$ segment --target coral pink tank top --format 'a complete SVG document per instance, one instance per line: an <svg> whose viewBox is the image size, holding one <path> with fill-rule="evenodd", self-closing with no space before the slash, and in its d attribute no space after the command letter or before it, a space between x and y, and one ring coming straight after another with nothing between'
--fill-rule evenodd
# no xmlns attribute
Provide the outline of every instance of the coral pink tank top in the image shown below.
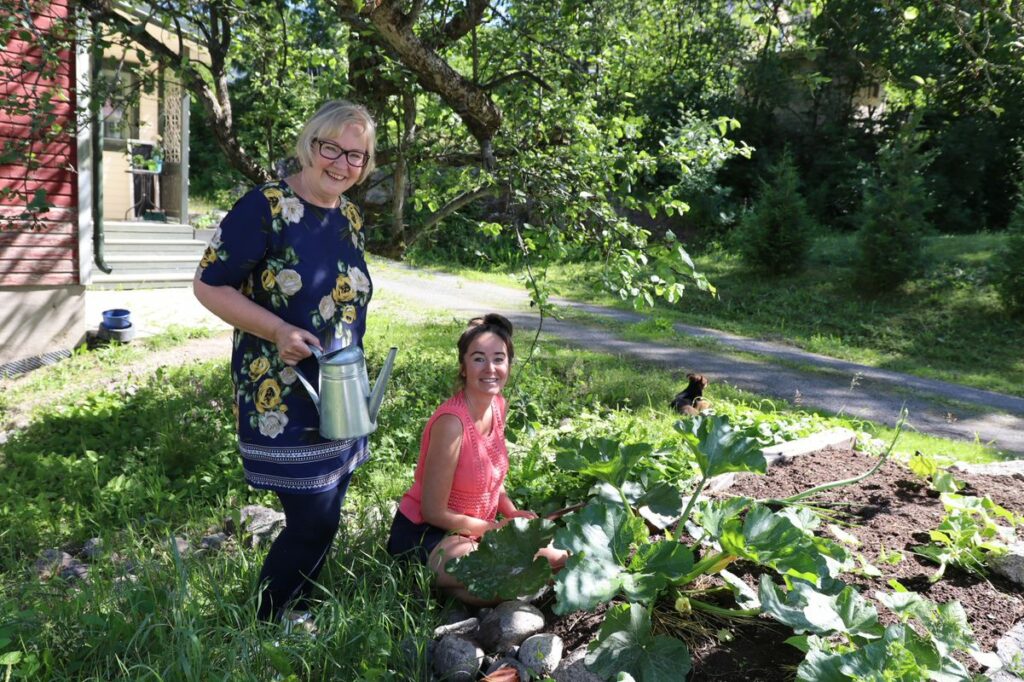
<svg viewBox="0 0 1024 682"><path fill-rule="evenodd" d="M480 434L473 421L461 391L437 408L423 431L419 458L412 487L404 495L399 505L401 512L414 523L424 523L421 508L424 463L430 442L430 430L440 415L450 414L459 417L463 427L463 436L448 502L448 510L492 522L496 516L500 491L508 470L508 457L504 435L506 405L502 396L497 396L492 403L493 420L490 434L486 436Z"/></svg>

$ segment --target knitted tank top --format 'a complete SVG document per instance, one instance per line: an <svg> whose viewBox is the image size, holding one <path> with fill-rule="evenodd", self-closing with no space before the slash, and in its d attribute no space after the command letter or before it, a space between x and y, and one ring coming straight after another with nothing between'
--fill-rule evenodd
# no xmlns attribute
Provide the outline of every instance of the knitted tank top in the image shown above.
<svg viewBox="0 0 1024 682"><path fill-rule="evenodd" d="M401 512L414 523L424 523L421 510L424 465L430 442L430 430L440 415L450 414L459 418L463 428L463 436L448 502L448 510L492 522L496 516L500 491L508 470L508 457L504 435L505 403L503 397L497 395L492 404L492 429L488 436L480 435L471 416L461 391L437 408L426 425L421 441L420 453L412 487L404 495L399 505Z"/></svg>

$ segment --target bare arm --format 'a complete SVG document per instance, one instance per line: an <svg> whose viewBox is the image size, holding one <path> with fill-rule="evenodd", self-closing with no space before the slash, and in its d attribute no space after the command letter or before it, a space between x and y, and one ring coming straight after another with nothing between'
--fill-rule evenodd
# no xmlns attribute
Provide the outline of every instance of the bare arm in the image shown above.
<svg viewBox="0 0 1024 682"><path fill-rule="evenodd" d="M193 289L196 297L202 305L226 322L234 327L258 336L275 344L282 359L287 365L294 365L311 354L306 344L322 347L316 336L306 330L287 323L277 315L249 299L232 286L212 286L201 281L197 275L193 282Z"/></svg>
<svg viewBox="0 0 1024 682"><path fill-rule="evenodd" d="M423 478L423 496L421 504L421 513L426 522L443 529L474 537L479 537L488 531L500 527L501 523L491 523L481 519L451 511L448 507L448 503L463 437L462 422L455 415L441 415L431 427L429 444L424 463Z"/></svg>

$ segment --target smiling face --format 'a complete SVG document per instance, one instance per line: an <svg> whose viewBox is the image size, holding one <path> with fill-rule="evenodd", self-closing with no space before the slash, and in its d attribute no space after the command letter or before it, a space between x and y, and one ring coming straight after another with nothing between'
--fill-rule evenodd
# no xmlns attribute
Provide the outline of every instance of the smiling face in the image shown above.
<svg viewBox="0 0 1024 682"><path fill-rule="evenodd" d="M465 382L465 392L478 404L500 394L508 378L509 364L508 352L504 341L497 335L491 332L486 332L476 337L470 344L462 360L461 374Z"/></svg>
<svg viewBox="0 0 1024 682"><path fill-rule="evenodd" d="M317 205L330 208L338 206L338 197L355 184L360 178L363 168L351 165L343 152L337 159L331 160L323 156L320 151L321 146L319 142L312 142L312 163L301 170L302 186L307 195L306 199ZM367 152L365 129L359 125L353 124L347 126L333 136L319 138L327 145L327 149L337 153L338 149L331 150L330 144L346 151Z"/></svg>

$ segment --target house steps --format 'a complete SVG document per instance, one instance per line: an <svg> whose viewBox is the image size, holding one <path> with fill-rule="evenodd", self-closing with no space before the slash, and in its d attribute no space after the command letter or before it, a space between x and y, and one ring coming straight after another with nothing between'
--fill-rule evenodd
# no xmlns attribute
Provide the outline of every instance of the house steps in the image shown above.
<svg viewBox="0 0 1024 682"><path fill-rule="evenodd" d="M109 221L104 224L104 254L106 263L112 269L109 274L95 269L90 288L103 289L163 288L188 286L192 281L198 264L208 242L197 238L196 232L190 225L152 221ZM207 237L205 232L199 236Z"/></svg>

